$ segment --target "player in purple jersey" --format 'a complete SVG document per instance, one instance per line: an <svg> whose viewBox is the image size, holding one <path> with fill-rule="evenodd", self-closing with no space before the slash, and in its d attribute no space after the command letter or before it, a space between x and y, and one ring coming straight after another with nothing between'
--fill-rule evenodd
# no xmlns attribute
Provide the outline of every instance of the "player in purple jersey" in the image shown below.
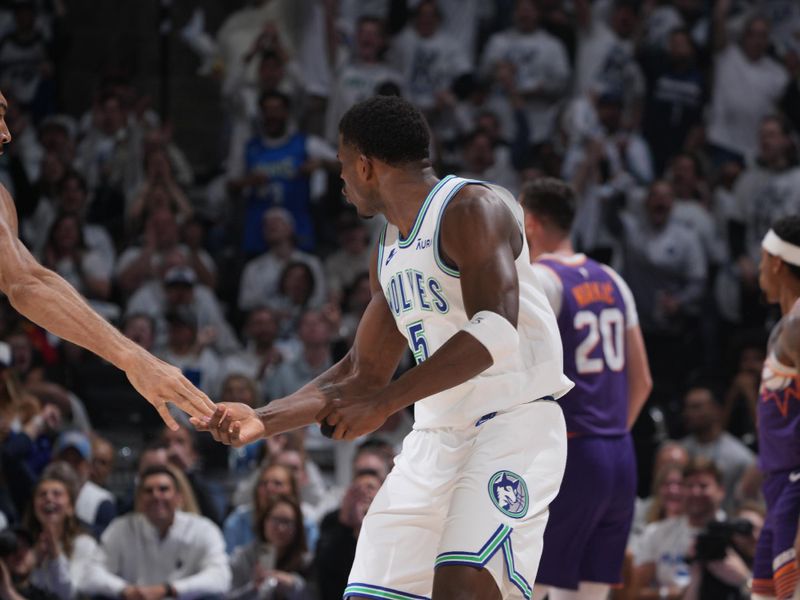
<svg viewBox="0 0 800 600"><path fill-rule="evenodd" d="M775 326L770 336L763 370L757 409L760 457L760 466L764 476L763 490L767 505L767 515L758 544L753 572L753 599L776 598L780 600L800 597L798 558L800 554L800 533L797 528L800 517L800 216L790 216L776 221L763 240L759 273L759 284L768 302L779 304L783 317Z"/></svg>
<svg viewBox="0 0 800 600"><path fill-rule="evenodd" d="M525 210L525 226L533 265L558 320L564 351L564 369L576 387L559 401L564 411L569 439L566 470L559 495L551 504L534 598L540 598L549 590L549 600L584 599L606 599L610 586L620 583L626 545L633 516L636 488L636 461L629 432L653 386L632 293L620 276L612 269L573 251L569 234L575 214L575 194L567 184L547 177L527 185L520 198Z"/></svg>

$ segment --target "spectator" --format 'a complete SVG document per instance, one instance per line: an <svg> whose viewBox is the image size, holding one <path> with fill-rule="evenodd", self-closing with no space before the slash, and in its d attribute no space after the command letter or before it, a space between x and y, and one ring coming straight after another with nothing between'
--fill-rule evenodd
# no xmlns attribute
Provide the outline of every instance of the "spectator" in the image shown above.
<svg viewBox="0 0 800 600"><path fill-rule="evenodd" d="M303 516L296 499L290 496L273 496L263 510L259 512L255 521L256 540L235 552L231 560L231 567L233 575L233 589L227 596L228 600L252 598L285 598L291 600L299 600L310 597L304 577L308 570L307 546L303 526Z"/></svg>
<svg viewBox="0 0 800 600"><path fill-rule="evenodd" d="M257 529L256 516L265 512L271 499L278 496L289 496L297 501L299 497L296 482L290 470L283 466L275 464L268 464L259 470L257 482L253 489L253 495L250 502L236 507L232 513L225 519L223 529L228 555L233 554L238 548L246 546L256 539Z"/></svg>
<svg viewBox="0 0 800 600"><path fill-rule="evenodd" d="M121 329L124 335L146 350L152 352L155 340L155 330L156 326L155 321L152 316L142 313L130 313L123 321Z"/></svg>
<svg viewBox="0 0 800 600"><path fill-rule="evenodd" d="M107 487L111 475L114 469L115 455L115 450L113 444L106 438L94 432L91 436L91 464L90 481L95 484L101 487Z"/></svg>
<svg viewBox="0 0 800 600"><path fill-rule="evenodd" d="M111 267L100 254L89 249L84 239L79 217L73 213L62 213L54 221L48 235L41 260L42 264L57 273L65 279L79 292L88 298L95 309L108 318L116 318L119 314L119 307L105 301L111 296Z"/></svg>
<svg viewBox="0 0 800 600"><path fill-rule="evenodd" d="M53 450L53 461L64 461L73 469L78 478L79 489L74 507L75 516L98 538L116 515L116 501L113 495L107 490L90 480L90 476L92 468L92 456L91 443L88 436L78 431L68 431L61 434L57 440Z"/></svg>
<svg viewBox="0 0 800 600"><path fill-rule="evenodd" d="M53 67L45 38L36 28L36 4L32 1L15 2L14 11L15 28L0 41L0 85L5 93L33 111L39 119L53 110L55 91L52 81Z"/></svg>
<svg viewBox="0 0 800 600"><path fill-rule="evenodd" d="M338 168L335 151L321 139L296 130L290 120L291 100L281 92L266 92L259 99L261 130L242 147L233 147L228 164L228 188L235 193L246 192L245 224L243 233L242 248L246 256L251 257L260 253L266 249L260 226L265 211L272 207L282 207L290 212L294 220L298 246L306 250L313 250L315 246L314 224L311 217L311 189L310 176L319 168L331 170Z"/></svg>
<svg viewBox="0 0 800 600"><path fill-rule="evenodd" d="M312 306L321 306L325 298L325 287L323 271L319 259L297 248L295 240L294 220L290 212L284 208L272 207L265 212L261 221L263 238L270 250L246 263L240 282L238 305L239 309L245 311L263 305L277 293L282 272L290 262L301 262L308 265L314 275L314 288L310 301Z"/></svg>
<svg viewBox="0 0 800 600"><path fill-rule="evenodd" d="M314 294L315 282L314 273L306 263L300 262L291 262L284 267L279 280L277 294L268 301L268 306L275 311L280 320L281 326L279 333L280 337L286 339L292 336L299 328L302 315L313 308L310 303Z"/></svg>
<svg viewBox="0 0 800 600"><path fill-rule="evenodd" d="M126 311L127 314L139 313L148 314L156 320L156 346L163 346L167 337L166 315L176 309L190 307L196 312L198 329L206 331L205 335L211 336L212 344L215 350L224 355L239 350L239 344L231 328L224 315L218 299L208 287L198 282L195 271L187 265L185 255L179 250L174 250L165 257L163 279L151 282L141 287L129 300Z"/></svg>
<svg viewBox="0 0 800 600"><path fill-rule="evenodd" d="M58 595L45 590L33 583L32 578L37 559L34 549L34 540L29 532L20 526L0 531L0 596L7 600L58 600Z"/></svg>
<svg viewBox="0 0 800 600"><path fill-rule="evenodd" d="M708 91L705 78L698 64L696 48L689 32L684 29L675 29L670 33L666 52L658 47L644 52L640 57L646 81L646 92L642 130L652 149L655 173L662 174L670 158L682 150L690 130L702 123L703 111L707 99Z"/></svg>
<svg viewBox="0 0 800 600"><path fill-rule="evenodd" d="M163 467L153 467L143 472L137 487L137 498L141 512L128 514L113 521L102 537L101 544L92 566L92 574L87 586L92 594L125 599L143 597L158 600L165 598L195 597L226 593L230 587L231 575L224 549L224 541L218 527L206 518L182 512L178 509L181 499L177 488L178 484L171 471Z"/></svg>
<svg viewBox="0 0 800 600"><path fill-rule="evenodd" d="M684 398L684 423L688 435L680 441L692 457L702 457L713 461L720 473L725 494L723 505L727 510L736 502L737 485L746 469L755 462L755 455L740 441L722 428L722 407L712 389L702 385L696 385L689 389Z"/></svg>
<svg viewBox="0 0 800 600"><path fill-rule="evenodd" d="M132 195L128 205L126 217L127 230L132 233L138 232L142 224L150 213L157 209L166 208L175 214L178 222L182 222L191 217L193 213L193 207L175 179L167 149L157 146L144 156L144 180Z"/></svg>
<svg viewBox="0 0 800 600"><path fill-rule="evenodd" d="M187 379L207 394L212 394L217 389L220 366L220 359L210 346L213 341L213 330L206 329L198 332L198 316L191 306L182 305L174 308L165 314L165 319L168 325L168 332L166 345L157 351L157 356L166 362L179 368Z"/></svg>
<svg viewBox="0 0 800 600"><path fill-rule="evenodd" d="M558 107L566 92L570 76L570 68L566 52L561 42L540 28L540 13L537 3L532 0L516 0L514 12L514 29L494 34L489 40L483 56L481 69L485 77L497 76L498 68L505 68L503 63L509 63L513 68L517 89L526 101L527 115L531 144L539 143L549 138L552 133Z"/></svg>
<svg viewBox="0 0 800 600"><path fill-rule="evenodd" d="M339 508L327 514L320 525L320 536L314 561L318 588L321 600L339 600L343 595L355 554L356 544L364 517L371 503L383 483L375 472L363 471L356 473L350 486L347 490Z"/></svg>
<svg viewBox="0 0 800 600"><path fill-rule="evenodd" d="M650 187L645 204L644 219L629 213L622 214L623 275L630 286L636 300L654 379L657 394L668 397L675 391L669 388L678 382L690 364L696 364L699 359L687 352L686 336L692 332L706 287L707 267L701 243L696 233L676 223L672 217L674 198L672 186L665 181L656 181Z"/></svg>
<svg viewBox="0 0 800 600"><path fill-rule="evenodd" d="M653 591L657 591L658 597L673 600L681 599L690 582L690 566L687 558L697 533L716 517L724 496L720 473L710 461L700 459L691 462L684 472L686 489L685 514L648 525L642 537L635 558L635 568L633 588L634 598L643 600L653 596Z"/></svg>
<svg viewBox="0 0 800 600"><path fill-rule="evenodd" d="M738 368L724 396L723 406L722 427L751 448L756 444L756 415L760 381L765 357L765 343L760 339L753 339L743 345L738 355Z"/></svg>
<svg viewBox="0 0 800 600"><path fill-rule="evenodd" d="M322 515L327 511L335 500L330 494L319 468L307 455L304 443L289 445L280 451L274 454L273 462L286 467L291 471L299 491L301 504L305 520L314 524L318 524Z"/></svg>
<svg viewBox="0 0 800 600"><path fill-rule="evenodd" d="M266 306L253 308L248 314L243 331L246 342L246 348L242 351L225 358L222 367L222 378L237 374L243 375L258 383L259 388L255 401L256 405L260 405L260 400L263 396L262 386L266 383L279 365L285 360L288 351L284 344L277 342L277 338L279 330L279 321L274 311Z"/></svg>
<svg viewBox="0 0 800 600"><path fill-rule="evenodd" d="M353 212L345 212L339 218L337 222L338 245L336 250L329 255L324 262L325 278L329 295L336 301L340 300L345 291L363 272L368 271L371 248L368 231L361 220Z"/></svg>
<svg viewBox="0 0 800 600"><path fill-rule="evenodd" d="M728 44L725 21L730 1L723 0L715 3L714 32L717 49L708 126L708 139L716 151L718 165L731 156L752 161L756 156L758 127L763 118L775 112L788 82L787 74L784 67L768 56L770 25L763 17L757 15L747 19L740 43Z"/></svg>
<svg viewBox="0 0 800 600"><path fill-rule="evenodd" d="M519 188L519 179L506 155L504 162L498 162L493 141L489 134L481 130L476 130L464 140L463 163L463 170L459 175L466 178L483 180L503 186L516 194Z"/></svg>
<svg viewBox="0 0 800 600"><path fill-rule="evenodd" d="M215 284L216 267L212 258L201 248L192 249L181 244L178 225L175 215L168 209L163 207L154 209L146 220L143 237L141 245L128 247L120 257L116 266L116 273L120 286L126 294L131 294L146 284L159 280L167 268L174 265L175 254L180 253L183 257L182 264L189 264L203 285L211 287Z"/></svg>
<svg viewBox="0 0 800 600"><path fill-rule="evenodd" d="M225 503L223 495L216 485L205 479L200 472L199 458L196 447L196 437L197 433L184 422L179 422L179 428L174 431L168 428L163 429L160 436L166 447L168 461L185 475L190 484L196 498L202 514L216 524L221 525L223 516L225 512Z"/></svg>
<svg viewBox="0 0 800 600"><path fill-rule="evenodd" d="M389 61L404 78L403 87L408 93L408 99L425 112L433 108L441 92L448 90L453 80L472 70L471 61L460 44L441 29L442 16L435 0L422 0L415 6L411 24L405 28L392 41L388 56Z"/></svg>
<svg viewBox="0 0 800 600"><path fill-rule="evenodd" d="M37 560L36 567L31 575L31 582L38 587L57 596L61 600L71 600L81 593L87 593L86 581L91 571L90 561L98 546L93 538L82 533L75 512L78 479L69 467L63 468L59 464L50 469L45 471L34 490L32 508L25 520L25 526L35 540Z"/></svg>
<svg viewBox="0 0 800 600"><path fill-rule="evenodd" d="M354 40L353 56L338 65L329 99L326 121L325 138L331 143L336 143L338 139L338 121L351 106L375 94L381 84L392 83L398 86L403 86L403 76L384 61L383 57L386 47L384 24L380 18L365 15L358 18Z"/></svg>

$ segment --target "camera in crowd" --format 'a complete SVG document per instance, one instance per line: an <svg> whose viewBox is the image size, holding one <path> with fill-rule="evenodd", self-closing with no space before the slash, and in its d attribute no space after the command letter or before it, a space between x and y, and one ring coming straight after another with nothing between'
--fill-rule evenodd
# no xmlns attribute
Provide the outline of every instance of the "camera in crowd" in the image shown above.
<svg viewBox="0 0 800 600"><path fill-rule="evenodd" d="M695 546L695 561L707 562L724 559L728 548L732 546L733 535L749 536L753 535L753 523L747 519L738 518L725 521L712 521L697 535Z"/></svg>

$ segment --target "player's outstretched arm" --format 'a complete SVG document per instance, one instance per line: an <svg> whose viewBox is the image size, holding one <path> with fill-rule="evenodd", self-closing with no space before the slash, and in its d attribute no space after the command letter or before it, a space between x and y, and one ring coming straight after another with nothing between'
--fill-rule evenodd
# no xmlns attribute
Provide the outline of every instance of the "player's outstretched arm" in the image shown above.
<svg viewBox="0 0 800 600"><path fill-rule="evenodd" d="M511 332L512 337L516 335L519 301L519 284L514 261L522 247L521 234L512 214L499 198L486 188L471 186L464 189L446 209L441 228L441 248L446 257L459 269L461 288L467 314L477 327L482 318L494 320L496 339L505 339L503 332ZM494 346L491 351L472 333L461 329L426 360L377 392L350 390L328 404L317 418L335 427L333 439L353 439L374 429L376 422L381 423L390 415L419 400L465 382L491 366L499 349ZM472 318L483 310L494 315ZM514 342L509 350L514 352L518 346Z"/></svg>
<svg viewBox="0 0 800 600"><path fill-rule="evenodd" d="M238 447L259 439L317 422L317 416L332 402L343 395L349 396L357 392L362 393L382 389L390 380L407 346L406 340L398 330L377 280L377 246L370 262L370 278L372 290L372 299L360 321L353 346L344 358L328 370L296 392L284 398L274 400L257 411L242 403L220 403L211 419L191 419L192 424L200 431L209 431L217 441ZM383 423L382 419L372 427L377 428Z"/></svg>
<svg viewBox="0 0 800 600"><path fill-rule="evenodd" d="M61 277L38 263L18 238L17 218L12 198L6 189L0 185L0 290L7 295L12 306L27 318L61 338L81 346L102 357L124 371L137 391L151 403L170 427L177 428L177 424L169 413L167 403L171 402L191 415L200 416L213 414L213 403L184 377L179 370L156 358L125 337L92 309L78 292Z"/></svg>

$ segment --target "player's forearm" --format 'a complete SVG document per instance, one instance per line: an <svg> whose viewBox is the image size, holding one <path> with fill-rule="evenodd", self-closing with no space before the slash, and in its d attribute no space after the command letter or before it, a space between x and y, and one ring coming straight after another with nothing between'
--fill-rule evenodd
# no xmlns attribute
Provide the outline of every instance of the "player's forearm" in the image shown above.
<svg viewBox="0 0 800 600"><path fill-rule="evenodd" d="M461 331L453 336L437 351L426 360L410 370L382 390L379 399L388 414L393 414L421 399L454 387L478 375L493 365L493 360L488 350L474 337L468 333Z"/></svg>
<svg viewBox="0 0 800 600"><path fill-rule="evenodd" d="M339 393L330 388L333 384L352 380L354 376L352 358L348 354L345 358L292 394L275 400L255 411L264 424L266 437L293 430L316 422L316 416L325 406L330 399Z"/></svg>
<svg viewBox="0 0 800 600"><path fill-rule="evenodd" d="M130 360L142 351L136 344L126 338L92 309L78 292L56 273L42 267L37 267L8 287L7 294L10 302L15 309L33 322L60 337L83 347L97 354L124 371Z"/></svg>

